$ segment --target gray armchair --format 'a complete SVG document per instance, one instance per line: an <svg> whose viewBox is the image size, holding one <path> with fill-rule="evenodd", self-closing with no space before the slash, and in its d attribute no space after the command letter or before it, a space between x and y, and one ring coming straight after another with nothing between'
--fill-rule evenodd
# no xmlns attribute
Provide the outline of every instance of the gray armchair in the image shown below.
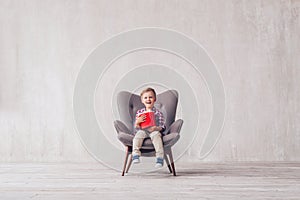
<svg viewBox="0 0 300 200"><path fill-rule="evenodd" d="M118 109L120 116L120 120L114 121L114 125L116 130L118 134L118 139L125 145L126 149L125 161L122 172L123 177L125 172L128 173L132 160L132 143L134 135L134 128L133 126L137 110L143 108L144 106L141 102L139 95L133 94L129 92L123 91L118 94L117 99L118 105ZM175 121L175 119L178 100L178 92L174 90L169 90L157 95L157 99L155 103L155 107L162 111L164 115L166 122L166 130L162 133L163 137L164 151L165 153L164 158L170 172L176 177L176 172L171 147L178 141L180 137L179 133L181 129L183 122L182 118ZM155 150L150 138L146 138L143 143L141 150L142 156L150 157L155 156Z"/></svg>

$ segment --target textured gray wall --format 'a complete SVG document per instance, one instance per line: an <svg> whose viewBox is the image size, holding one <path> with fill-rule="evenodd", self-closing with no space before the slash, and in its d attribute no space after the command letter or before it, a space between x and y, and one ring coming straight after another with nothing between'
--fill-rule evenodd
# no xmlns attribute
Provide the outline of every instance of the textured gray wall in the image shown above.
<svg viewBox="0 0 300 200"><path fill-rule="evenodd" d="M199 1L195 0L181 1L123 1L119 0L101 1L88 1L30 0L26 1L10 0L0 0L0 7L0 143L0 161L89 161L91 158L81 144L73 122L72 99L74 85L82 63L96 46L113 35L129 29L140 27L159 27L172 29L184 33L203 45L216 64L223 79L226 92L227 116L222 136L214 151L205 159L213 161L248 161L275 160L300 161L300 43L300 1L235 1ZM198 137L183 158L194 160L198 158L202 137Z"/></svg>

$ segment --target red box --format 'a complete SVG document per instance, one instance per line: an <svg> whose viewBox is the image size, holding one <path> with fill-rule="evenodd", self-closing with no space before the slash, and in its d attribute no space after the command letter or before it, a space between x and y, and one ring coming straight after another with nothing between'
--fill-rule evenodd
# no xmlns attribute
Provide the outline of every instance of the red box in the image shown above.
<svg viewBox="0 0 300 200"><path fill-rule="evenodd" d="M146 117L145 121L140 123L141 130L142 129L148 128L152 126L156 126L155 119L155 117L154 112L146 112L138 116L145 115Z"/></svg>

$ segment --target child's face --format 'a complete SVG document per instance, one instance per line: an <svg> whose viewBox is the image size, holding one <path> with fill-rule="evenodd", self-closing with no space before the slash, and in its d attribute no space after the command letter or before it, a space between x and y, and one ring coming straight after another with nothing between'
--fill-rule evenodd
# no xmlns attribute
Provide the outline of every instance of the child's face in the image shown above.
<svg viewBox="0 0 300 200"><path fill-rule="evenodd" d="M152 109L154 106L154 104L156 100L153 92L151 91L147 92L146 92L142 95L141 100L144 105L145 105L146 109Z"/></svg>

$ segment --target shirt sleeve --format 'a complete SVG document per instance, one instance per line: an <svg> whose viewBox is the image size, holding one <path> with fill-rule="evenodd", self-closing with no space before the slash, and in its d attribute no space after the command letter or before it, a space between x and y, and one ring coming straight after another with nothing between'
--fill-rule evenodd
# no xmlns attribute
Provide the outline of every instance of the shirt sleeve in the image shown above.
<svg viewBox="0 0 300 200"><path fill-rule="evenodd" d="M142 114L143 111L142 110L138 110L136 113L135 118L133 122L133 125L135 133L139 130L141 130L141 128L140 127L136 127L135 124L137 119L140 114Z"/></svg>
<svg viewBox="0 0 300 200"><path fill-rule="evenodd" d="M157 110L157 118L158 118L157 122L157 126L161 127L162 128L161 132L165 132L164 131L166 127L165 126L165 119L163 113L161 111Z"/></svg>

